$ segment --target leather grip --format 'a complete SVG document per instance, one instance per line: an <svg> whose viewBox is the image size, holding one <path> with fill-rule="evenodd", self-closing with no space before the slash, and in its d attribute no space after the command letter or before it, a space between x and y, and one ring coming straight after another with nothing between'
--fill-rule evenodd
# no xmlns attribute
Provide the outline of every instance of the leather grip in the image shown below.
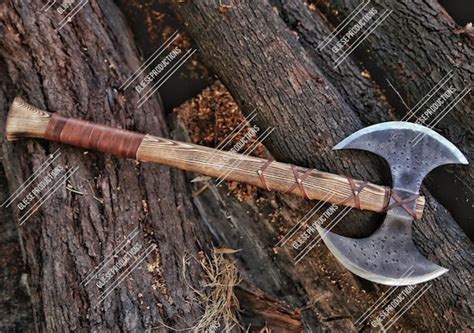
<svg viewBox="0 0 474 333"><path fill-rule="evenodd" d="M87 149L96 150L102 152L134 159L136 159L136 154L144 135L126 130L113 128L106 126L82 120L67 117L57 114L53 114L49 121L45 135L46 139L62 143L81 147Z"/></svg>

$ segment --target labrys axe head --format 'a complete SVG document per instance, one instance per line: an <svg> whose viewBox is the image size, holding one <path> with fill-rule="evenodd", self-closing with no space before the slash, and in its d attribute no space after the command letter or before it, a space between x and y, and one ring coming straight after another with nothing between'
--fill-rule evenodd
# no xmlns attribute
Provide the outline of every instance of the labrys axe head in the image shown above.
<svg viewBox="0 0 474 333"><path fill-rule="evenodd" d="M387 161L391 171L392 179L392 192L387 214L383 223L377 231L369 237L361 239L354 239L337 235L322 228L317 229L327 246L336 258L348 269L355 274L373 282L388 285L408 285L420 283L433 279L443 274L449 270L432 263L419 252L412 239L412 232L413 212L417 195L423 179L431 170L441 165L458 163L468 164L467 160L459 150L449 141L434 131L423 126L406 122L387 122L365 128L354 133L335 146L334 149L359 149L374 153L382 157Z"/></svg>

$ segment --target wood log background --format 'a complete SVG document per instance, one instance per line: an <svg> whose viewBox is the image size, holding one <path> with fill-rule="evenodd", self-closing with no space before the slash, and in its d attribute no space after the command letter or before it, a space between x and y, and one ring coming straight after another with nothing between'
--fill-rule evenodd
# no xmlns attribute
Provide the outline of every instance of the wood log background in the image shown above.
<svg viewBox="0 0 474 333"><path fill-rule="evenodd" d="M202 315L198 304L187 301L194 297L188 285L199 287L200 271L197 263L191 262L183 277L181 259L185 252L195 256L201 250L199 244L207 242L190 201L182 173L165 167L137 164L133 161L96 154L87 154L70 147L61 147L62 154L57 161L63 165L79 168L72 186L85 194L80 195L63 188L30 220L19 231L28 273L28 283L31 294L33 314L40 332L94 331L99 332L138 332L159 325L159 320L177 328L185 328ZM9 1L1 4L2 48L2 107L1 122L4 129L6 113L14 96L19 95L41 107L119 127L167 136L168 132L163 115L159 97L155 96L141 109L135 109L136 99L118 94L117 89L141 63L131 34L122 14L111 1L91 2L71 25L65 26L58 34L53 30L58 16L41 13L43 1ZM99 292L93 289L84 291L80 284L90 271L122 241L139 223L145 234L158 245L158 250L148 258L148 263L159 263L159 272L140 270L115 293L105 300L102 307L93 308ZM43 142L26 141L13 144L2 142L3 162L10 192L14 191L59 146ZM167 294L150 286L162 279L166 282Z"/></svg>
<svg viewBox="0 0 474 333"><path fill-rule="evenodd" d="M408 107L412 108L446 75L451 71L453 76L444 87L454 86L459 94L463 88L471 87L474 76L472 61L474 54L473 43L473 29L458 26L451 17L437 1L403 1L399 2L379 1L378 5L385 9L393 9L395 15L391 15L384 24L384 29L377 29L366 40L366 46L356 50L354 59L368 69L376 83L387 92L386 97L393 107L397 118L401 119L409 112ZM458 168L448 167L435 170L426 180L428 188L470 235L474 234L474 215L471 201L474 175L474 167ZM436 129L461 149L469 160L474 159L473 139L474 115L472 94L468 94L462 101L437 124ZM322 13L314 13L315 16L325 15L332 24L337 25L352 10L358 5L359 1L347 0L323 1L315 0ZM297 11L302 12L301 7L297 10L291 9L291 5L281 4L289 10L288 16L299 21ZM452 188L458 195L456 199L444 190L445 186ZM401 98L395 92L388 82L394 85ZM417 117L421 116L423 110L418 110Z"/></svg>
<svg viewBox="0 0 474 333"><path fill-rule="evenodd" d="M272 248L281 235L311 208L312 204L290 196L261 193L265 205L253 200L242 203L215 186L192 199L189 181L194 175L159 166L144 164L63 147L60 164L80 167L72 185L85 193L80 195L64 188L20 229L12 220L18 220L18 210L1 212L10 234L18 233L21 241L10 257L22 253L25 269L7 276L16 278L19 293L31 297L31 313L28 299L18 303L23 319L1 321L7 329L35 330L42 332L92 331L99 332L142 332L163 322L179 330L193 325L203 313L188 285L200 289L203 271L193 260L182 277L184 253L196 256L213 245L243 250L235 255L243 282L236 292L242 306L241 323L256 332L266 326L276 332L322 331L357 332L355 321L387 289L358 278L341 267L323 245L316 247L302 263L294 266L293 253L289 248ZM418 45L394 21L389 29L378 29L365 46L371 52L366 64L360 61L365 51L358 52L335 71L330 69L330 55L314 52L315 44L326 36L356 2L317 3L317 9L301 1L239 1L223 7L211 1L171 3L174 13L197 46L200 59L224 84L246 115L257 108L259 127L277 127L265 145L279 161L345 174L387 185L391 179L382 161L361 152L330 152L329 148L346 136L370 123L400 118L404 111L377 73L382 69L393 83L428 70L434 73L426 82L411 81L397 87L412 106L437 82L445 59L432 58L427 45ZM54 16L39 13L44 3L39 1L23 2L11 0L0 4L0 85L1 124L3 129L7 109L17 94L39 107L118 127L189 141L184 124L165 115L158 95L136 110L136 96L119 92L118 88L141 63L140 53L149 54L156 48L136 33L151 22L143 19L151 8L159 8L158 2L142 7L123 1L108 1L92 2L59 33L54 32ZM414 224L415 240L422 253L451 271L435 282L429 292L396 323L400 331L472 331L471 277L473 272L472 243L456 222L459 206L443 206L441 195L430 186L422 191L428 201L423 220ZM97 293L80 287L81 280L139 223L146 237L159 247L146 261L161 268L156 271L139 270L105 301L102 308L91 308ZM26 141L13 144L2 142L3 187L11 193L59 146L42 142ZM436 20L437 2L404 3L404 12L411 19L402 26L405 30L432 27L421 23L423 17L412 17L410 9L429 13L442 33L433 35L446 43L446 50L459 55L466 81L473 77L468 57L473 47L466 36L453 31L454 24L446 18ZM465 103L448 120L443 133L469 156L472 115ZM335 232L358 237L370 234L380 222L383 215L352 211ZM405 42L423 54L423 62L390 54ZM453 167L450 172L472 181L461 167ZM275 210L282 217L276 225L267 218ZM388 44L386 38L400 35L412 40L394 40ZM165 288L153 289L158 280ZM360 75L365 69L373 79ZM436 173L430 183L439 181ZM379 6L394 6L380 1Z"/></svg>
<svg viewBox="0 0 474 333"><path fill-rule="evenodd" d="M257 109L260 117L256 122L262 127L285 123L285 129L280 128L281 134L268 139L267 146L274 156L280 159L303 165L316 165L321 168L345 172L344 167L361 178L375 179L384 173L383 165L369 157L351 153L350 162L347 155L340 159L332 154L330 159L314 146L324 142L321 148L330 147L354 130L353 127L362 122L355 112L339 98L340 94L324 77L316 63L312 63L294 35L280 18L277 10L268 3L238 5L232 6L224 15L203 4L175 4L175 10L198 45L204 60L219 76L245 112ZM452 289L470 290L461 276L468 277L472 268L469 251L455 245L456 250L449 244L463 244L471 249L470 241L447 211L426 191L428 198L428 210L423 223L414 225L415 241L425 254L436 252L437 261L453 270L446 279L435 285L430 295L425 298L425 304L430 304L428 312L424 313L422 304L416 309L419 319L418 324L423 325L424 318L430 318L430 325L436 328L438 319L443 317L442 312L432 315L438 309L463 303L468 306L455 310L459 320L465 320L467 325L473 306L453 297ZM340 271L338 266L333 272L340 279L348 278L348 282L340 284L350 287L331 295L333 304L341 304L341 309L345 309L344 299L352 292L351 299L355 300L363 297L357 279ZM318 267L310 267L313 263L317 265L318 260L307 260L304 273L287 275L309 278L304 286L307 295L316 295L314 281L321 283L324 279ZM371 228L357 223L360 214L353 214L339 230L353 236L367 235ZM341 321L350 316L348 310L340 310ZM237 36L246 36L246 43L239 43ZM439 247L429 249L431 241ZM446 324L441 318L438 329ZM443 233L435 232L433 227L442 229ZM453 260L453 249L459 257ZM324 313L328 318L335 313ZM322 290L332 290L328 285ZM338 300L341 293L345 296Z"/></svg>

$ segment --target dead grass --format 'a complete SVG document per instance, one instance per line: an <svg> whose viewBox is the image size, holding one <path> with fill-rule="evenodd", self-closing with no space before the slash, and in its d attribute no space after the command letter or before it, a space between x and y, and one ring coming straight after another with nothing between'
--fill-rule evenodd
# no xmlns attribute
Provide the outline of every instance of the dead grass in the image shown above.
<svg viewBox="0 0 474 333"><path fill-rule="evenodd" d="M205 274L204 279L203 291L191 287L204 311L200 320L190 329L194 332L201 332L212 331L209 329L219 323L215 332L227 332L236 326L242 328L238 321L237 314L239 310L239 302L234 292L234 288L240 281L238 275L238 271L234 260L228 258L230 254L237 252L236 250L222 248L220 249L214 249L210 255L200 254L200 258L195 258L199 263ZM192 258L188 257L183 259L184 263L183 267L187 267L187 262Z"/></svg>

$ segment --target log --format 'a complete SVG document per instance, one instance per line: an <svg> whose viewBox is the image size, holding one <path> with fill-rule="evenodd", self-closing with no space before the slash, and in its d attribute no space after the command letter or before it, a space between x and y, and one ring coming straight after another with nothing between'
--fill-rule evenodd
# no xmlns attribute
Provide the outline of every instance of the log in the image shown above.
<svg viewBox="0 0 474 333"><path fill-rule="evenodd" d="M173 8L188 30L198 46L203 60L219 77L236 99L244 112L249 113L254 109L258 110L257 123L260 127L283 125L268 141L268 148L278 160L321 169L341 172L349 170L361 178L387 180L386 173L382 178L383 165L375 159L350 152L343 157L322 153L325 147L330 147L357 128L363 127L363 123L357 113L349 107L335 87L325 77L322 72L307 56L304 50L273 8L266 2L239 2L220 9L211 4L197 3L173 4ZM469 329L473 306L468 302L469 287L465 280L472 272L472 262L469 253L473 246L450 215L426 190L427 208L424 222L415 224L415 241L425 255L435 254L437 263L452 270L450 274L437 281L424 297L424 305L415 304L410 314L399 320L401 327L440 331L460 329ZM320 319L317 328L328 328L336 326L347 331L355 331L354 321L366 310L366 303L357 301L365 300L369 291L369 301L374 302L382 292L382 288L367 283L349 274L337 265L322 247L319 253L315 253L305 262L304 267L293 268L286 249L281 250L279 269L299 282L298 294L300 299L309 298L315 305L303 319L307 320L312 315ZM374 226L362 225L363 218L351 216L350 224L338 229L350 235L362 235L370 233ZM267 246L266 256L271 256L270 243L268 233L253 225L253 242L258 243L258 247ZM298 304L283 290L281 296L291 304ZM442 317L447 308L453 316L448 320ZM330 301L320 298L322 294L329 295ZM239 231L234 229L234 238L238 239ZM332 322L320 318L335 318ZM328 281L328 274L334 282ZM276 238L276 233L270 233Z"/></svg>
<svg viewBox="0 0 474 333"><path fill-rule="evenodd" d="M474 55L473 28L458 26L437 0L392 2L384 0L370 5L382 10L393 9L394 13L355 50L353 60L359 63L371 73L374 80L386 93L387 99L393 107L396 119L401 119L411 111L443 78L451 72L452 77L425 105L417 110L411 121L419 119L440 94L453 85L456 89L456 96L465 88L469 88L474 77L472 66L472 59ZM472 191L474 184L474 168L462 168L451 166L436 170L426 179L426 183L431 192L449 211L470 237L474 239L474 218L471 205ZM474 157L473 139L474 113L472 109L473 100L472 91L459 101L454 108L445 115L439 110L427 118L425 125L437 123L435 128L452 142L472 161ZM339 0L333 1L317 0L311 3L318 5L310 20L314 21L321 20L322 15L336 27L361 2L352 0ZM305 34L306 41L322 40L326 35L316 33ZM303 11L302 6L297 10L290 4L281 4L298 17L297 11ZM445 191L444 186L449 186L453 191ZM389 86L389 81L393 84L394 88Z"/></svg>
<svg viewBox="0 0 474 333"><path fill-rule="evenodd" d="M319 51L318 46L332 31L337 24L345 18L349 8L322 1L303 4L298 0L272 2L277 6L279 14L289 28L297 34L299 41L312 60L321 70L327 79L341 92L341 96L367 125L389 120L400 120L407 111L407 107L401 99L408 100L404 95L408 95L413 106L425 96L415 92L416 99L411 94L411 90L405 89L406 85L398 85L399 82L406 80L407 76L400 73L399 67L405 71L407 66L400 66L394 68L388 58L398 62L415 60L411 58L393 58L394 53L376 46L390 38L387 34L383 39L379 38L369 51L361 45L354 52L355 57L348 57L337 69L332 68L339 55L327 50ZM473 219L469 202L472 193L469 186L472 168L460 168L456 166L448 166L433 171L427 178L425 183L438 200L446 207L470 238L474 237ZM461 107L462 118L455 120L468 119L460 124L445 125L441 131L445 136L455 141L467 156L471 156L472 150L466 142L459 142L459 137L466 138L461 141L469 141L470 116L464 104L469 105L471 95L467 95L452 112L458 112ZM410 33L402 38L410 38L409 46L415 45L419 49L423 49L424 45L419 45L424 33L416 34ZM376 29L375 32L385 34L389 31L394 34L399 34L399 21L389 23L389 29ZM437 30L443 33L457 35L452 38L448 36L443 39L459 40L458 30L446 26ZM413 20L409 20L410 31L417 31L422 24ZM385 64L385 67L374 67L373 54L379 55L375 62ZM392 72L393 78L389 78L390 82L396 86L397 93L387 80L386 72ZM449 192L443 190L445 185L453 189L454 196ZM460 128L462 134L453 133L452 128ZM458 74L462 76L467 75L467 70L460 70ZM434 85L439 81L433 81L430 74L428 80ZM469 44L463 42L461 46L469 48ZM419 56L426 61L432 61L424 56ZM441 124L447 124L448 120L444 118ZM351 8L360 4L353 2ZM459 84L459 75L454 83ZM450 64L445 64L443 68L448 68ZM398 96L398 92L403 92L403 96ZM404 24L401 28L405 29L408 25ZM424 70L425 66L420 64L420 68ZM456 44L452 44L456 48L460 47ZM414 6L412 2L407 6ZM437 38L439 33L432 37ZM421 80L420 85L426 82ZM438 25L437 21L431 23ZM430 65L433 69L438 67ZM470 79L464 78L464 82Z"/></svg>
<svg viewBox="0 0 474 333"><path fill-rule="evenodd" d="M197 255L202 249L201 245L209 242L201 228L185 186L183 174L162 166L142 165L129 160L84 153L78 150L62 147L56 164L79 168L72 180L75 193L64 186L23 225L18 227L30 284L33 311L39 332L115 332L120 331L141 332L164 323L179 329L193 325L203 312L197 302L189 302L195 295L188 286L199 289L202 270L197 263L190 262L183 276L183 254ZM65 114L135 130L166 136L167 130L158 96L152 97L141 109L136 109L137 96L123 94L116 89L142 64L124 18L112 1L89 2L74 19L57 33L58 16L54 12L42 13L43 1L4 1L0 6L0 60L2 71L0 101L2 108L0 115L1 128L5 128L7 110L16 95L20 94L40 107L60 110ZM100 292L97 287L82 288L81 281L138 225L143 231L138 237L140 242L150 241L158 247L101 305L95 307ZM12 144L5 141L2 129L2 161L11 194L60 146L31 140ZM18 223L20 211L14 204L13 209L14 221Z"/></svg>
<svg viewBox="0 0 474 333"><path fill-rule="evenodd" d="M269 244L271 244L278 233L268 224L260 226L253 220L243 218L241 213L242 207L240 204L235 204L235 212L237 217L232 224L223 222L227 222L227 218L225 214L220 216L220 220L214 219L206 219L206 224L210 222L210 227L214 229L219 237L224 240L226 244L235 244L237 249L239 244L239 239L248 234L256 236L255 239L245 239L240 242L245 242L245 249L246 253L240 257L241 262L250 267L249 272L256 273L254 278L259 280L259 285L271 290L274 295L278 295L282 298L291 300L291 304L296 304L297 306L304 307L301 303L307 301L314 306L314 309L304 310L305 325L308 329L331 328L334 330L346 330L344 331L354 330L351 320L355 313L360 312L360 307L346 304L346 299L344 292L348 295L350 300L358 300L362 302L368 302L375 299L377 293L370 293L367 295L359 289L359 284L370 290L372 287L367 285L362 281L358 281L351 277L345 277L350 284L343 286L334 287L332 283L327 280L327 275L320 272L322 266L323 267L336 275L345 271L340 269L336 263L330 260L326 260L327 254L322 251L322 258L317 259L314 265L306 269L307 267L294 268L291 263L289 254L282 262L281 257L275 258L270 250ZM44 97L38 92L42 86L38 83L42 80L30 74L35 72L32 69L33 65L30 63L31 59L27 59L26 63L30 65L26 69L20 66L20 70L16 69L19 67L11 65L12 61L12 57L8 57L10 68L10 72L7 71L6 81L9 81L8 88L4 89L8 97L3 99L2 103L5 111L9 107L9 103L16 94L16 88L8 77L14 76L20 91L24 91L28 99L33 98L35 103L42 107L60 110L73 101L73 98L68 95L67 99L64 104L57 101L46 103L42 102ZM23 174L28 175L31 173L29 163L30 160L36 161L27 156L22 156L17 152L9 151L10 160L3 163L8 166L9 180L13 185L17 185L21 182L16 180L19 176L12 170L26 170ZM39 264L33 259L37 259L41 252L46 257L51 255L57 249L51 249L51 246L41 246L41 251L39 245L35 244L34 245L31 240L27 242L29 251L28 257L31 263L31 267L36 268L35 283L36 290L42 289L41 281L38 269ZM117 110L128 119L131 118L132 110L129 108L115 105L114 113L110 112L106 113L103 118L98 114L91 114L85 117L92 120L110 124L115 126L119 123L123 123L123 118L116 122L110 121L116 114ZM42 239L50 239L50 235L54 236L58 236L65 240L65 244L59 243L68 259L71 255L67 253L66 246L73 247L83 244L73 238L71 241L57 232L52 232L53 227L50 222L47 226L39 225L43 229L32 230L31 233L44 231L44 235ZM431 328L430 317L426 316L427 319L423 322L418 312L408 320L402 319L400 322L404 328ZM460 268L454 273L459 273L460 279L465 278L467 282L471 272L464 270L462 256L466 255L466 251L456 251L457 244L451 248L453 261L460 260ZM34 152L38 162L34 162L37 166L46 154L40 153L38 156L38 149L47 149L50 147L43 143L38 145L30 142L26 144L15 144L16 147L21 146L24 150L29 149L29 151ZM163 123L155 121L148 124L141 123L134 126L129 120L127 128L144 131L151 130L154 124L154 133L160 135L156 129L158 128L167 131L163 128ZM115 164L126 170L129 168L129 164L110 158L102 158L91 154L88 156L101 164L106 164L111 165L110 168L114 168ZM146 197L144 201L148 204L157 204L153 199L158 197L149 183L156 183L157 179L155 177L147 178L147 184L146 188L147 194L151 194ZM115 325L115 319L111 316L121 316L115 311L111 310L107 318L110 329L111 330L121 327L125 330L130 328L129 326L121 326L119 323ZM76 207L77 203L73 200L66 201L74 195L66 192L64 196L66 198L55 204L61 208L68 205ZM24 22L28 23L32 16L31 11L28 14L20 10L19 12L23 14L24 20L14 20L6 27L15 26L20 26ZM444 310L449 310L453 311L459 308L466 310L469 304L452 304L452 309L449 309L449 304L444 297L441 302ZM5 39L11 48L7 48L7 55L12 54L16 54L11 50L18 46L15 42L15 34L9 36L9 39ZM51 309L51 304L55 299L51 290L45 294L44 298L46 305L44 309ZM171 221L171 226L178 224L184 227L185 224L194 222L191 220L186 222L179 214L176 219ZM448 236L444 239L455 239L458 229L447 228ZM109 176L105 177L106 182L114 183L118 177L117 173L112 171ZM53 212L46 210L46 214L39 222L47 222L48 217L57 217L56 211ZM448 216L446 212L440 207L436 205L430 207L432 213L433 209L439 209L440 218L444 218ZM43 308L41 304L38 304L38 297L35 304L35 309L39 311L41 320L44 319ZM156 227L167 228L168 218L171 216L166 215L161 222L155 222L160 225ZM428 252L439 245L435 241L424 245ZM17 36L28 36L29 43L24 45L31 45L31 39L39 38L33 36L22 30L22 33ZM68 156L75 156L76 159L83 160L81 155L72 150L68 150ZM94 62L92 66L94 71L103 70L101 62ZM96 174L99 171L91 164L86 164L88 172ZM73 108L67 111L69 115L78 116L85 116ZM137 190L137 187L133 181L134 177L131 177L132 181L127 184L132 192ZM139 166L147 170L139 169L145 176L152 176L152 172L146 167ZM63 305L63 314L69 318L75 318L75 314L68 314L66 305ZM95 102L92 108L81 108L81 110L94 110L98 110L104 105L98 105ZM112 209L110 204L106 201L104 210L107 214L111 214ZM178 187L182 187L179 182L180 178L180 173L173 173L173 180L178 180ZM95 13L102 13L98 8L103 8L109 4L95 5ZM120 49L120 47L112 47L107 50L113 55ZM46 76L51 70L52 74L57 68L51 65L48 69L49 71L41 72ZM97 82L103 82L91 74L85 78ZM55 82L62 82L64 87L69 85L64 83L64 78L55 76ZM109 17L108 25L103 25L106 27L116 23L116 18ZM461 317L460 323L454 323L451 327L461 326L467 321ZM93 203L90 206L82 205L78 208L96 207L93 199L89 201ZM180 257L171 255L164 259L171 261ZM46 272L51 271L52 263L47 262L46 268ZM439 319L435 326L445 328L442 321ZM48 45L35 45L34 50L42 49ZM447 281L444 285L445 290L451 287L451 281ZM52 94L57 91L50 87L44 90ZM469 243L462 242L458 245L463 246L465 249L469 247ZM169 214L177 213L181 214L183 211L175 211L165 210ZM175 244L171 240L173 248L181 249L180 244ZM145 119L145 113L140 113L137 119ZM71 41L67 39L67 45L75 50ZM95 51L94 45L87 44L89 50ZM102 96L96 91L92 91L93 97ZM170 236L166 233L161 235L161 239L166 239ZM78 26L82 29L88 25L81 21L82 23ZM11 146L2 143L4 149L11 149ZM462 292L458 299L454 296L451 300L462 300ZM130 201L126 204L121 202L121 207L130 206ZM86 217L80 220L83 223L88 223L88 218ZM19 54L38 54L35 52L23 52ZM186 210L185 214L192 219L192 215ZM174 191L176 196L182 195L180 191ZM199 230L196 235L192 234L192 239L200 235ZM459 292L455 282L453 291ZM95 324L98 330L102 330L101 325ZM135 64L126 70L130 70L136 68ZM59 302L64 303L63 297L60 296ZM70 280L73 282L67 286L69 287L78 281L76 281ZM355 286L357 291L351 291L351 287ZM108 11L104 10L104 16L109 15ZM124 304L128 310L130 302ZM46 328L52 329L53 325L49 324ZM116 231L123 236L126 232ZM17 19L17 13L10 13ZM186 200L180 199L185 205L187 205ZM470 256L465 256L466 261L470 260ZM22 5L17 4L17 7L23 8L24 4ZM58 316L59 311L57 311L53 320ZM145 110L150 114L152 108ZM110 16L117 12L113 9ZM278 263L273 265L272 258ZM173 324L173 320L166 322L169 324ZM286 223L289 224L292 222L290 218ZM1 120L4 121L5 114L3 114ZM128 197L125 197L125 201L132 199ZM6 51L2 48L3 57ZM190 242L190 238L186 237L186 241ZM171 290L175 290L175 286L171 286ZM19 158L17 163L13 158ZM75 218L76 226L79 220ZM440 229L440 223L435 227ZM176 284L178 289L182 284ZM335 301L326 298L331 298L332 295ZM94 318L100 321L94 313ZM169 181L166 185L171 188ZM129 295L123 294L124 299ZM74 32L70 32L76 39ZM217 212L208 211L208 214ZM127 47L127 45L119 45L122 47ZM294 327L300 326L293 323ZM25 59L17 59L18 62ZM77 195L73 199L78 200ZM239 225L239 228L235 228L235 225ZM174 228L171 232L177 232ZM73 276L72 272L67 276ZM197 231L193 228L192 233ZM113 32L117 33L114 27ZM119 37L113 40L120 40ZM288 200L286 197L281 200ZM95 50L100 54L100 50ZM127 76L123 73L123 78ZM83 103L87 103L82 98ZM57 274L52 278L56 278L58 274ZM339 309L338 305L343 305ZM72 306L72 311L76 308ZM102 26L98 31L101 32ZM56 146L52 145L53 150ZM444 248L439 251L447 250ZM314 286L315 282L319 285ZM33 220L29 222L38 222ZM96 263L101 260L97 259ZM149 303L145 302L144 306ZM103 44L102 40L99 44ZM343 292L339 291L343 288ZM153 298L150 302L154 302ZM334 307L330 305L334 303ZM171 202L167 201L168 205ZM242 222L242 225L237 222ZM43 287L48 289L48 286ZM67 325L64 329L67 330ZM247 229L249 233L245 232ZM20 73L19 77L16 76ZM208 207L212 207L210 204ZM181 227L175 227L178 229ZM60 276L57 280L60 280ZM57 330L61 330L59 327ZM146 120L149 121L148 117ZM36 294L39 295L38 291ZM99 35L104 36L104 34Z"/></svg>
<svg viewBox="0 0 474 333"><path fill-rule="evenodd" d="M178 329L191 328L202 315L202 307L191 288L199 290L203 283L201 265L194 261L184 264L186 256L197 257L210 246L210 237L190 201L192 196L185 183L184 174L165 167L138 164L132 161L85 153L62 146L62 154L56 161L62 165L78 167L78 177L73 179L73 185L63 188L24 225L18 228L19 209L14 206L11 225L5 224L13 234L20 233L23 258L8 257L12 263L24 260L29 275L22 275L16 294L5 290L6 297L25 297L26 289L30 292L33 313L21 308L30 307L30 298L16 305L17 314L5 313L4 322L6 330L11 328L10 322L31 319L31 323L16 324L16 328L53 332L76 331L168 331L164 325ZM139 110L134 108L138 97L117 91L117 87L140 65L139 55L122 15L110 0L88 6L57 34L54 30L56 16L39 12L45 3L11 1L0 6L2 45L0 52L1 85L0 102L4 111L10 107L15 96L20 94L41 107L59 110L65 114L132 130L147 132L166 137L168 133L160 99L157 95ZM158 246L143 264L146 268L133 273L101 306L97 306L98 290L82 288L81 282L124 238L138 224L144 230L139 242L150 241ZM3 154L2 162L11 193L40 167L50 153L60 147L53 143L26 141L7 144L2 134L1 142ZM281 302L270 300L262 290L252 287L252 292L240 291L247 303L242 324L261 322L263 328L266 318L280 317L280 323L273 327L301 327L299 316ZM5 128L7 114L6 110L0 114L1 127ZM270 310L264 311L258 308L262 297ZM8 285L17 286L19 277L12 278ZM8 197L2 186L2 197Z"/></svg>
<svg viewBox="0 0 474 333"><path fill-rule="evenodd" d="M27 272L27 268L24 264L20 247L16 225L11 210L7 209L2 212L2 217L0 227L0 252L2 253L1 264L2 270L0 288L0 295L2 302L0 305L0 331L5 332L30 332L37 331L37 328L31 307L31 299L29 293L29 284ZM3 168L0 164L0 202L4 202L8 197L7 184Z"/></svg>
<svg viewBox="0 0 474 333"><path fill-rule="evenodd" d="M276 299L271 298L260 290L254 288L243 284L237 288L236 293L240 300L243 308L243 317L248 313L261 313L261 318L266 319L264 323L257 321L255 317L249 317L248 321L253 328L262 327L262 326L276 332L304 332L301 320L301 315L298 310L289 309L286 304L283 303Z"/></svg>
<svg viewBox="0 0 474 333"><path fill-rule="evenodd" d="M303 3L299 0L289 0L285 1L274 1L273 3L279 15L289 29L297 35L298 43L302 46L313 63L320 69L324 76L337 90L340 94L340 98L344 100L363 122L368 125L390 120L398 120L395 116L395 106L388 102L388 92L373 79L377 73L370 72L356 59L349 57L336 68L333 67L339 55L332 52L320 51L317 46L332 33L332 26L318 8L310 3Z"/></svg>

